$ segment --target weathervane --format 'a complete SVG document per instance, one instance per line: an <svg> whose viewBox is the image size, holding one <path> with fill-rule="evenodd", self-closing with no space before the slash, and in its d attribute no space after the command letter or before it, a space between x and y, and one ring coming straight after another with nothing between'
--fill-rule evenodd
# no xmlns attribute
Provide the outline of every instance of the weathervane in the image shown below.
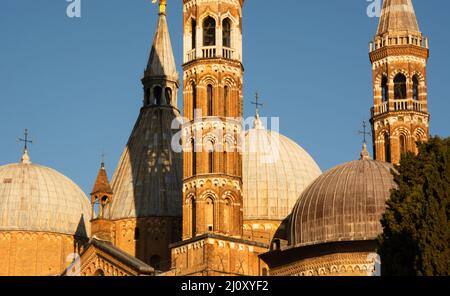
<svg viewBox="0 0 450 296"><path fill-rule="evenodd" d="M24 151L27 151L28 148L28 144L32 144L34 142L30 140L28 140L29 132L28 134L28 129L25 129L24 134L24 138L18 138L18 142L24 142Z"/></svg>
<svg viewBox="0 0 450 296"><path fill-rule="evenodd" d="M159 13L165 15L166 13L167 0L159 0ZM154 4L158 2L158 0L152 0L153 5Z"/></svg>
<svg viewBox="0 0 450 296"><path fill-rule="evenodd" d="M251 104L255 105L256 111L256 115L259 116L259 107L263 107L263 104L261 103L259 103L259 96L258 92L256 92L255 97L255 102L251 102Z"/></svg>
<svg viewBox="0 0 450 296"><path fill-rule="evenodd" d="M371 136L371 133L369 132L367 132L367 125L366 121L363 121L362 127L363 125L363 130L358 132L359 134L363 135L363 143L366 144L367 144L367 140L366 136Z"/></svg>

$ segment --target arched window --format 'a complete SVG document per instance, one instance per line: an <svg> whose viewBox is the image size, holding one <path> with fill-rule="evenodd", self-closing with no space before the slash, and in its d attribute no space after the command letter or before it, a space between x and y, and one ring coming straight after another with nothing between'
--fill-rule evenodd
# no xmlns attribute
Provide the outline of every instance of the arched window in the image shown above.
<svg viewBox="0 0 450 296"><path fill-rule="evenodd" d="M230 48L231 46L231 22L229 18L225 18L227 19L224 19L222 24L223 36L223 46L226 47Z"/></svg>
<svg viewBox="0 0 450 296"><path fill-rule="evenodd" d="M162 93L162 88L160 86L156 86L153 90L154 94L155 102L156 105L161 105Z"/></svg>
<svg viewBox="0 0 450 296"><path fill-rule="evenodd" d="M205 143L204 150L206 154L206 158L207 172L205 173L213 173L214 171L214 144L212 141L208 141Z"/></svg>
<svg viewBox="0 0 450 296"><path fill-rule="evenodd" d="M172 89L168 87L165 90L165 95L167 104L172 105Z"/></svg>
<svg viewBox="0 0 450 296"><path fill-rule="evenodd" d="M192 45L192 49L194 49L196 48L196 44L197 40L196 35L197 34L196 29L197 25L196 20L192 19L191 24L191 30L192 40L191 38Z"/></svg>
<svg viewBox="0 0 450 296"><path fill-rule="evenodd" d="M223 224L225 233L226 232L230 232L231 216L232 218L231 211L231 203L230 199L227 198L225 201L223 215L224 215L223 220L224 218Z"/></svg>
<svg viewBox="0 0 450 296"><path fill-rule="evenodd" d="M407 153L407 146L406 139L405 135L400 135L399 140L400 154L404 154Z"/></svg>
<svg viewBox="0 0 450 296"><path fill-rule="evenodd" d="M230 87L226 86L224 88L224 116L227 117L228 115L228 111L229 105L228 107L229 101L229 88Z"/></svg>
<svg viewBox="0 0 450 296"><path fill-rule="evenodd" d="M213 172L214 174L214 152L210 151L208 153L208 173L212 174Z"/></svg>
<svg viewBox="0 0 450 296"><path fill-rule="evenodd" d="M207 88L207 116L212 116L213 114L213 89L212 85L208 85Z"/></svg>
<svg viewBox="0 0 450 296"><path fill-rule="evenodd" d="M216 44L216 22L213 17L208 17L204 20L203 25L203 46L215 46Z"/></svg>
<svg viewBox="0 0 450 296"><path fill-rule="evenodd" d="M407 99L407 98L406 77L402 74L398 74L394 79L394 96L395 100L403 100Z"/></svg>
<svg viewBox="0 0 450 296"><path fill-rule="evenodd" d="M154 268L155 270L159 271L161 268L161 260L160 256L156 255L155 255L150 258L150 266Z"/></svg>
<svg viewBox="0 0 450 296"><path fill-rule="evenodd" d="M151 90L148 87L145 91L145 105L149 105L150 103Z"/></svg>
<svg viewBox="0 0 450 296"><path fill-rule="evenodd" d="M227 174L228 170L227 168L228 166L228 154L226 150L223 153L223 173L226 174Z"/></svg>
<svg viewBox="0 0 450 296"><path fill-rule="evenodd" d="M195 176L197 173L196 166L197 168L197 155L195 142L194 138L191 143L192 155L192 176Z"/></svg>
<svg viewBox="0 0 450 296"><path fill-rule="evenodd" d="M386 133L385 132L384 139L385 157L385 161L387 162L391 162L390 142L390 136Z"/></svg>
<svg viewBox="0 0 450 296"><path fill-rule="evenodd" d="M197 90L196 85L193 81L191 85L192 89L193 106L192 118L195 119L195 114L197 106Z"/></svg>
<svg viewBox="0 0 450 296"><path fill-rule="evenodd" d="M419 81L416 75L414 75L412 80L413 82L413 99L417 101L419 100Z"/></svg>
<svg viewBox="0 0 450 296"><path fill-rule="evenodd" d="M194 198L191 199L191 205L190 203L191 209L191 224L192 228L191 229L192 237L195 237L196 235L197 230L196 229L196 202Z"/></svg>
<svg viewBox="0 0 450 296"><path fill-rule="evenodd" d="M383 75L381 87L382 95L382 100L383 102L387 102L389 99L388 81L387 77Z"/></svg>
<svg viewBox="0 0 450 296"><path fill-rule="evenodd" d="M212 199L211 198L207 198L205 202L205 218L206 228L207 232L211 232L214 231L214 203Z"/></svg>

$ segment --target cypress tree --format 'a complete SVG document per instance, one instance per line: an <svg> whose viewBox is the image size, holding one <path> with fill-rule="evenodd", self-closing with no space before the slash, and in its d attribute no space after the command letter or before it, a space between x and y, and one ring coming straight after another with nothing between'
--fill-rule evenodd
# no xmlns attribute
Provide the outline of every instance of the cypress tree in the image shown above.
<svg viewBox="0 0 450 296"><path fill-rule="evenodd" d="M450 138L442 139L436 137L431 139L426 143L418 143L418 155L410 153L403 155L400 164L393 173L398 188L392 191L390 199L387 203L387 209L382 219L383 232L378 239L379 248L382 264L382 275L428 276L435 275L450 275Z"/></svg>

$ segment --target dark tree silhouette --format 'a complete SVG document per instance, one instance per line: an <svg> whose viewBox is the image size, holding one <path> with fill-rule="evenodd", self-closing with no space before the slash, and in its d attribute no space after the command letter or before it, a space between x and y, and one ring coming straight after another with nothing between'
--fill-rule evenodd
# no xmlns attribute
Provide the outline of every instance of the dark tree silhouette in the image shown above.
<svg viewBox="0 0 450 296"><path fill-rule="evenodd" d="M384 233L378 237L379 251L382 262L382 275L428 276L435 275L450 275L450 138L444 139L437 137L431 139L426 143L418 143L419 152L417 156L411 153L403 155L400 165L396 167L397 171L393 173L398 188L392 191L391 198L388 202L388 207L382 219Z"/></svg>

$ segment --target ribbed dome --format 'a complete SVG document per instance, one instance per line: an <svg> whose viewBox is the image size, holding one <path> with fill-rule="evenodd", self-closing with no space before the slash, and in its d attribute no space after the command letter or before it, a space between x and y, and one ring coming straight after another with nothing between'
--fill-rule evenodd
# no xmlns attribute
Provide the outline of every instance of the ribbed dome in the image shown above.
<svg viewBox="0 0 450 296"><path fill-rule="evenodd" d="M392 165L372 160L367 155L360 160L354 161L338 166L323 174L306 189L299 199L292 213L290 242L291 246L299 246L339 241L368 240L374 239L382 230L380 219L385 210L387 200L390 196L390 190L396 187L391 173Z"/></svg>
<svg viewBox="0 0 450 296"><path fill-rule="evenodd" d="M87 237L90 232L90 205L88 199L79 187L68 178L56 171L47 167L31 164L26 152L20 163L0 166L0 230L48 232L57 233Z"/></svg>
<svg viewBox="0 0 450 296"><path fill-rule="evenodd" d="M321 174L321 170L313 159L306 151L293 141L286 137L275 132L266 130L262 126L261 122L258 118L255 123L255 128L248 131L245 138L245 152L243 156L244 220L283 220L289 215L299 196L307 186Z"/></svg>

